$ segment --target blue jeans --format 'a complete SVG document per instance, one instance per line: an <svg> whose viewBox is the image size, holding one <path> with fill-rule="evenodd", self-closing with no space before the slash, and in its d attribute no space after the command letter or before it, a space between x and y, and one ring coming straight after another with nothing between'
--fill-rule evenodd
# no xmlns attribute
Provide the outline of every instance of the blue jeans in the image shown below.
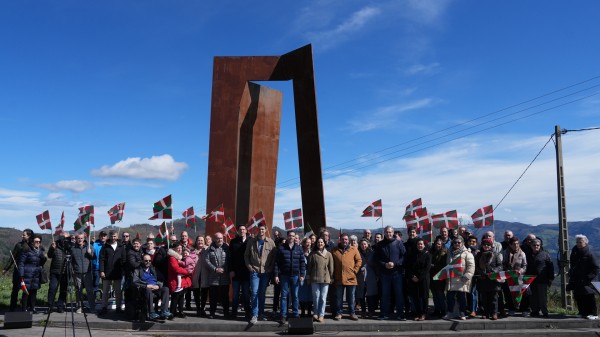
<svg viewBox="0 0 600 337"><path fill-rule="evenodd" d="M336 309L337 310L336 315L342 315L343 309L343 301L344 289L346 292L346 299L349 309L350 315L355 315L355 295L356 285L336 285L336 298L337 302Z"/></svg>
<svg viewBox="0 0 600 337"><path fill-rule="evenodd" d="M265 300L266 293L266 289L269 283L270 277L270 273L263 273L251 272L250 275L251 300L252 316L257 317L264 314Z"/></svg>
<svg viewBox="0 0 600 337"><path fill-rule="evenodd" d="M394 272L390 274L382 273L380 278L381 282L381 317L385 318L389 317L391 310L391 294L393 293L395 297L395 305L398 317L399 318L404 318L404 307L403 284L403 272Z"/></svg>
<svg viewBox="0 0 600 337"><path fill-rule="evenodd" d="M292 317L299 317L299 302L298 298L299 282L299 276L297 275L293 276L281 275L280 274L279 279L281 286L281 315L283 319L287 317L288 302L288 292L291 296L292 308Z"/></svg>
<svg viewBox="0 0 600 337"><path fill-rule="evenodd" d="M242 295L242 304L244 308L246 314L248 314L249 304L249 281L244 281L232 280L232 296L233 294L232 303L232 311L234 314L237 313L239 304L239 294L241 289Z"/></svg>
<svg viewBox="0 0 600 337"><path fill-rule="evenodd" d="M92 272L93 279L93 283L94 299L98 298L97 297L97 294L100 290L101 292L100 286L100 282L101 278L100 277L100 273L99 269L93 269Z"/></svg>
<svg viewBox="0 0 600 337"><path fill-rule="evenodd" d="M478 305L478 293L477 286L475 285L473 285L467 302L470 303L470 308L471 312L473 312L477 313Z"/></svg>
<svg viewBox="0 0 600 337"><path fill-rule="evenodd" d="M466 292L454 291L448 291L447 294L447 310L448 314L452 314L453 310L454 312L455 301L458 300L460 316L464 316L466 313L467 308L466 297L467 293Z"/></svg>
<svg viewBox="0 0 600 337"><path fill-rule="evenodd" d="M313 306L313 313L318 316L324 316L327 296L329 284L325 283L312 283L311 286L312 290Z"/></svg>

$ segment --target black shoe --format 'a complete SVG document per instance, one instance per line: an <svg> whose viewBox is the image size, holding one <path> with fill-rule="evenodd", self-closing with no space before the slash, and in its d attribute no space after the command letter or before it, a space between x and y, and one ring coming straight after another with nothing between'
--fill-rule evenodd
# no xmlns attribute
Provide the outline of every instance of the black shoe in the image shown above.
<svg viewBox="0 0 600 337"><path fill-rule="evenodd" d="M176 317L181 318L186 318L187 316L186 314L182 312L178 312L176 315Z"/></svg>
<svg viewBox="0 0 600 337"><path fill-rule="evenodd" d="M191 311L192 309L191 304L186 304L185 309L187 311Z"/></svg>
<svg viewBox="0 0 600 337"><path fill-rule="evenodd" d="M107 314L108 312L106 307L102 308L98 314L98 316L102 316Z"/></svg>
<svg viewBox="0 0 600 337"><path fill-rule="evenodd" d="M119 313L123 313L123 311L121 307L117 307L116 309L116 313L121 314Z"/></svg>

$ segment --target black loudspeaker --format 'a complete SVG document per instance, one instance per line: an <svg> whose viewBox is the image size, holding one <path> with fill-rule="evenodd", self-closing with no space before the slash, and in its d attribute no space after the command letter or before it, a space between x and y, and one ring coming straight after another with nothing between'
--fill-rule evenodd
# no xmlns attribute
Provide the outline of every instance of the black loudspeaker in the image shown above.
<svg viewBox="0 0 600 337"><path fill-rule="evenodd" d="M314 328L313 324L312 317L302 317L298 318L289 318L288 323L288 334L293 335L305 335L314 333Z"/></svg>
<svg viewBox="0 0 600 337"><path fill-rule="evenodd" d="M32 312L6 312L4 316L4 329L11 329L32 328Z"/></svg>

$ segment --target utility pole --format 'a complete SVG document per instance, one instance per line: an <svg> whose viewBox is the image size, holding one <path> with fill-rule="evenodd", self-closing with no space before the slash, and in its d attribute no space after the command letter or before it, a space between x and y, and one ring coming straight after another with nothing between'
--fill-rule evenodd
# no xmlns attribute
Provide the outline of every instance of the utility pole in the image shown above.
<svg viewBox="0 0 600 337"><path fill-rule="evenodd" d="M561 135L566 132L561 130L559 125L555 125L555 140L556 158L557 178L558 200L558 212L559 236L558 240L559 254L559 273L561 280L561 302L563 307L568 310L573 310L573 302L572 293L567 291L566 287L568 283L568 274L570 262L568 239L568 229L566 211L565 189L562 153L562 146Z"/></svg>

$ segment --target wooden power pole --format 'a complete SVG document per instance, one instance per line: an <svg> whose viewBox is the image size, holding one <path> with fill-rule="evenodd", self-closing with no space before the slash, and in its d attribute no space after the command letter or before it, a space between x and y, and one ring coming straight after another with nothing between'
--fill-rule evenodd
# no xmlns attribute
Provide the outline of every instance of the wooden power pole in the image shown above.
<svg viewBox="0 0 600 337"><path fill-rule="evenodd" d="M559 125L555 125L555 132L556 163L557 171L558 206L559 239L558 237L559 257L559 273L561 280L561 302L563 307L568 310L573 310L573 301L571 292L566 290L566 287L568 283L568 274L570 262L568 239L568 229L566 211L565 189L564 178L562 154L562 145L561 136L563 133Z"/></svg>

